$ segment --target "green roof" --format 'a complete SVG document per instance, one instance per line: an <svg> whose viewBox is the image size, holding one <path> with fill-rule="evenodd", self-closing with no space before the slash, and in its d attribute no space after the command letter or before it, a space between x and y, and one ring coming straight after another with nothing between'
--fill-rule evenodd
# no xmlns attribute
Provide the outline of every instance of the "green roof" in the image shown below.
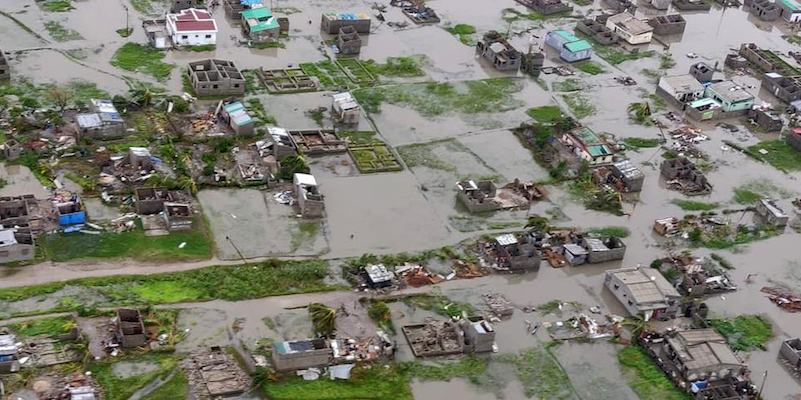
<svg viewBox="0 0 801 400"><path fill-rule="evenodd" d="M613 153L611 149L606 145L594 145L586 147L588 150L591 156L600 156L609 155Z"/></svg>
<svg viewBox="0 0 801 400"><path fill-rule="evenodd" d="M795 11L799 11L799 8L797 4L790 0L782 0L782 3L787 6L790 10Z"/></svg>
<svg viewBox="0 0 801 400"><path fill-rule="evenodd" d="M569 51L573 52L577 52L592 49L592 47L590 43L585 40L579 40L568 43L564 45Z"/></svg>
<svg viewBox="0 0 801 400"><path fill-rule="evenodd" d="M279 27L277 20L273 15L271 9L267 7L262 7L258 8L242 11L241 14L243 19L248 25L251 32L257 32L263 30L280 28Z"/></svg>
<svg viewBox="0 0 801 400"><path fill-rule="evenodd" d="M579 41L579 38L578 38L572 34L564 30L558 29L560 30L556 30L553 32L564 38L569 42Z"/></svg>
<svg viewBox="0 0 801 400"><path fill-rule="evenodd" d="M598 137L590 128L586 127L578 127L569 132L586 146L589 146L597 144L604 144L605 142Z"/></svg>

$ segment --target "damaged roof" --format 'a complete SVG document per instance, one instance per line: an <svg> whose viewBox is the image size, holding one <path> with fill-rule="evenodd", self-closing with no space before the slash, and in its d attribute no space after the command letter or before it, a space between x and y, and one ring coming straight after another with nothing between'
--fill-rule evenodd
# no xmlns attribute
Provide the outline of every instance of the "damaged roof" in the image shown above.
<svg viewBox="0 0 801 400"><path fill-rule="evenodd" d="M744 365L726 343L725 338L713 329L696 329L678 332L675 337L669 338L668 342L685 365L689 370L704 369L725 365Z"/></svg>
<svg viewBox="0 0 801 400"><path fill-rule="evenodd" d="M611 275L617 278L622 284L626 286L634 299L638 304L653 303L666 303L669 298L677 298L681 297L677 290L670 284L658 270L650 268L638 267L632 268L624 268L606 271L607 275Z"/></svg>

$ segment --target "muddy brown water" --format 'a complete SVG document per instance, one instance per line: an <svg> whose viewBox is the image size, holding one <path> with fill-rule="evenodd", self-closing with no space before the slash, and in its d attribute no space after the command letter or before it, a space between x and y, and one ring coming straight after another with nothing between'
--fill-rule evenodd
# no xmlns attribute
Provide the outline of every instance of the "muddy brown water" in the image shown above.
<svg viewBox="0 0 801 400"><path fill-rule="evenodd" d="M455 174L422 166L396 173L354 176L350 171L325 173L325 163L317 164L328 215L321 233L296 255L324 254L325 258L351 257L366 253L390 253L448 246L484 231L459 232L451 217L474 218L456 210L452 184L464 174L496 173L507 179L544 179L547 174L505 129L527 119L524 109L549 104L566 105L561 97L530 81L513 97L526 103L518 109L486 116L452 113L431 120L402 105L382 104L380 113L371 116L383 139L394 147L452 137L467 148L470 153L438 152L438 156L457 165ZM627 154L647 175L638 204L624 206L632 215L621 217L586 210L558 187L551 187L549 199L534 205L528 214L557 209L566 215L570 224L582 227L621 225L631 229L626 258L621 262L554 270L544 264L538 273L449 282L436 291L480 305L480 292L502 291L515 305L535 305L558 299L602 306L605 311L619 314L623 311L601 284L604 269L647 263L667 253L649 227L655 218L685 214L670 201L685 197L666 188L655 167L662 159L655 148ZM12 68L35 82L66 82L77 77L97 83L99 87L113 94L127 91L124 76L155 83L151 76L121 70L107 63L116 49L128 40L144 42L137 12L129 7L134 35L124 40L113 31L124 26L123 2L92 0L74 2L76 10L66 13L42 13L33 0L0 0L0 7L52 42L47 45L0 16L0 47L7 52L45 47L61 50L84 49L87 56L80 66L55 50L34 50L10 56ZM768 316L777 332L766 350L747 355L755 377L769 371L765 394L768 399L782 399L801 392L799 386L775 359L781 340L801 334L801 319L777 309L758 289L778 281L801 291L801 267L797 248L801 235L788 228L781 236L720 252L737 267L730 274L741 290L707 300L714 314L722 317L754 312ZM245 318L238 335L249 346L262 337L293 338L309 334L310 326L304 312L284 309L313 302L353 301L357 296L350 291L234 302L215 302L180 305L192 309L179 323L191 331L185 345L191 347L229 340L229 329L237 318ZM220 33L216 51L200 53L170 51L164 61L178 65L164 86L179 94L181 71L187 62L210 57L235 60L241 68L277 68L324 59L325 49L320 50L319 14L324 11L370 12L370 2L345 0L329 2L280 1L280 7L296 7L303 12L290 15L291 30L286 49L253 50L239 45L239 27L216 12ZM236 260L237 255L224 236L230 236L247 257L293 253L288 233L293 230L294 215L262 192L202 191L200 198L214 230L220 258ZM682 74L699 59L713 65L746 40L785 53L798 48L780 37L789 33L783 22L765 23L741 9L722 9L715 5L710 12L683 13L688 27L683 35L664 39L677 65L664 73ZM473 57L475 52L439 26L415 27L397 31L375 21L376 31L367 37L360 58L382 61L390 56L424 54L431 62L424 68L430 80L452 81L503 76ZM624 107L655 87L642 70L659 68L657 56L614 66L594 57L608 71L600 76L576 75L588 88L581 92L597 110L582 121L597 132L609 132L619 137L656 137L658 129L630 124ZM715 191L697 200L731 204L733 189L746 183L769 181L790 192L801 194L800 173L786 174L732 151L722 151L723 139L750 145L769 136L726 132L709 123L702 126L711 140L700 144L718 168L708 174ZM617 369L613 344L562 344L555 351L581 397L594 398L596 385L606 398L635 398ZM503 8L523 9L510 0L490 2L455 0L438 0L432 3L445 22L472 24L481 32L491 29L516 32L533 27L532 33L542 38L549 28L562 27L572 30L573 19L507 23L500 20ZM132 262L32 267L8 277L29 284L82 276L184 269L220 262L211 262L145 268ZM304 129L316 126L302 111L330 104L326 93L258 97L285 128ZM548 318L516 311L512 320L497 324L500 352L513 353L548 339L542 331L535 338L525 333L524 320ZM413 383L416 398L440 398L454 393L468 399L493 398L491 393L478 392L465 380ZM9 182L0 195L33 193L44 198L47 193L25 167L8 166L0 173ZM46 21L56 21L81 33L85 39L61 43L51 41L44 28ZM748 86L765 101L777 102L758 90L758 80L734 75L735 82ZM615 75L630 75L640 83L633 88L609 84ZM520 398L523 390L513 378L502 391L507 399ZM526 213L497 213L492 220L523 220ZM519 50L528 47L527 33L509 39ZM640 17L664 14L642 3L637 12ZM389 8L387 21L407 21L397 9ZM38 309L54 302L41 298L42 304L16 304L20 309ZM393 304L396 325L411 318ZM280 322L277 332L267 327L261 319L268 316ZM576 10L583 14L601 8L598 2ZM557 64L557 55L548 49L546 65ZM547 86L565 78L542 75ZM658 42L639 48L663 51ZM248 216L233 222L226 212ZM790 211L789 199L780 199L780 205ZM756 274L753 284L744 283L748 274ZM111 216L91 205L100 218ZM708 255L712 251L697 249L695 255ZM358 128L373 127L365 118ZM684 56L690 52L700 55L696 60Z"/></svg>

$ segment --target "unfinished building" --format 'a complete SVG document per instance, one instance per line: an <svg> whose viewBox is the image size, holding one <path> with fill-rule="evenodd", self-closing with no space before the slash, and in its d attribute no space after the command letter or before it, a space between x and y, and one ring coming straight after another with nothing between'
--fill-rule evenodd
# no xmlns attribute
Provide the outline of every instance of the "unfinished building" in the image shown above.
<svg viewBox="0 0 801 400"><path fill-rule="evenodd" d="M23 150L23 145L14 139L9 139L0 146L0 153L8 160L14 160L20 157Z"/></svg>
<svg viewBox="0 0 801 400"><path fill-rule="evenodd" d="M352 26L345 26L340 28L337 37L337 44L340 54L349 55L361 53L362 40L356 29Z"/></svg>
<svg viewBox="0 0 801 400"><path fill-rule="evenodd" d="M315 91L319 90L319 83L300 68L278 69L266 70L261 66L256 72L262 84L267 88L270 93L291 93Z"/></svg>
<svg viewBox="0 0 801 400"><path fill-rule="evenodd" d="M402 327L402 331L413 353L417 357L425 357L461 354L465 352L465 337L464 332L458 324L451 320L447 320L441 321L432 319L423 324L407 325Z"/></svg>
<svg viewBox="0 0 801 400"><path fill-rule="evenodd" d="M572 7L565 4L558 0L516 0L518 3L543 15L549 15L553 14L570 12L572 11Z"/></svg>
<svg viewBox="0 0 801 400"><path fill-rule="evenodd" d="M360 108L358 103L350 92L336 93L332 97L332 119L336 122L343 124L358 124L360 117Z"/></svg>
<svg viewBox="0 0 801 400"><path fill-rule="evenodd" d="M143 215L157 214L163 211L165 202L172 202L172 197L166 187L149 187L147 188L135 188L135 207L138 214Z"/></svg>
<svg viewBox="0 0 801 400"><path fill-rule="evenodd" d="M533 201L541 199L544 195L540 188L532 183L526 182L522 182L516 178L516 180L499 188L492 181L488 180L476 182L472 180L459 182L457 184L457 198L471 213L484 212L526 207Z"/></svg>
<svg viewBox="0 0 801 400"><path fill-rule="evenodd" d="M780 208L777 205L773 200L764 198L756 204L756 213L764 220L766 224L772 225L778 228L783 228L789 223L789 216Z"/></svg>
<svg viewBox="0 0 801 400"><path fill-rule="evenodd" d="M518 271L538 270L541 262L541 255L539 250L536 246L532 236L527 233L518 233L516 234L504 234L495 237L493 243L493 260L497 265L499 270Z"/></svg>
<svg viewBox="0 0 801 400"><path fill-rule="evenodd" d="M786 103L790 103L801 99L801 76L785 76L781 74L773 72L768 72L763 77L762 84L762 88L767 91L780 100Z"/></svg>
<svg viewBox="0 0 801 400"><path fill-rule="evenodd" d="M629 0L604 0L604 2L609 8L612 12L617 13L627 12L633 14L636 12L637 7L634 3Z"/></svg>
<svg viewBox="0 0 801 400"><path fill-rule="evenodd" d="M139 310L135 309L129 309L119 308L117 311L117 323L116 338L122 348L130 348L142 346L146 343L146 339L144 325Z"/></svg>
<svg viewBox="0 0 801 400"><path fill-rule="evenodd" d="M761 49L754 43L743 43L739 49L738 54L754 65L764 73L774 72L786 76L801 76L801 70L792 66L772 51Z"/></svg>
<svg viewBox="0 0 801 400"><path fill-rule="evenodd" d="M218 345L206 349L193 352L190 356L180 361L180 366L185 372L190 385L190 398L201 399L218 399L241 395L251 387L252 383L250 378L240 365L234 356Z"/></svg>
<svg viewBox="0 0 801 400"><path fill-rule="evenodd" d="M784 123L778 112L770 107L766 106L763 107L755 106L753 108L748 110L747 116L750 121L766 132L774 132L783 130Z"/></svg>
<svg viewBox="0 0 801 400"><path fill-rule="evenodd" d="M478 55L489 61L496 70L504 72L515 72L519 69L521 62L521 53L516 50L513 46L496 31L490 31L485 33L482 39L477 42L476 49Z"/></svg>
<svg viewBox="0 0 801 400"><path fill-rule="evenodd" d="M190 62L187 71L190 83L197 96L232 96L243 95L245 92L245 79L235 64L231 61L211 59L201 61Z"/></svg>
<svg viewBox="0 0 801 400"><path fill-rule="evenodd" d="M402 6L402 12L416 24L435 24L440 22L440 19L435 10L425 5L423 1L418 2L411 2L411 4Z"/></svg>
<svg viewBox="0 0 801 400"><path fill-rule="evenodd" d="M331 361L333 357L333 351L328 342L321 338L302 340L278 342L274 344L271 358L273 367L278 371L287 371L304 369L328 365Z"/></svg>
<svg viewBox="0 0 801 400"><path fill-rule="evenodd" d="M627 159L616 162L608 166L604 166L597 168L592 171L593 182L597 185L609 185L619 192L638 192L642 190L645 175L629 160Z"/></svg>
<svg viewBox="0 0 801 400"><path fill-rule="evenodd" d="M192 228L192 222L191 209L189 204L169 202L164 202L164 217L169 231L177 231L188 230Z"/></svg>
<svg viewBox="0 0 801 400"><path fill-rule="evenodd" d="M746 2L749 9L749 13L763 21L770 22L777 20L781 14L781 8L774 3L767 0L753 0L749 2Z"/></svg>
<svg viewBox="0 0 801 400"><path fill-rule="evenodd" d="M663 16L657 16L649 20L648 23L653 29L653 34L666 36L669 35L678 35L684 33L686 26L686 20L679 14L670 14Z"/></svg>
<svg viewBox="0 0 801 400"><path fill-rule="evenodd" d="M488 321L481 317L471 317L462 321L460 325L464 333L465 349L465 353L475 353L492 352L496 346L495 341L495 332L493 327Z"/></svg>
<svg viewBox="0 0 801 400"><path fill-rule="evenodd" d="M580 32L590 37L601 45L608 45L616 43L619 39L618 36L613 34L609 28L595 20L588 18L584 18L578 22L575 29Z"/></svg>
<svg viewBox="0 0 801 400"><path fill-rule="evenodd" d="M45 214L39 201L31 194L19 196L8 196L0 197L0 226L7 228L14 228L37 235L43 232L45 228L46 222L43 217Z"/></svg>
<svg viewBox="0 0 801 400"><path fill-rule="evenodd" d="M661 174L667 181L669 188L674 190L678 190L687 195L698 195L709 194L712 190L712 186L708 181L704 174L700 171L692 161L685 157L678 157L673 159L667 159L663 161L660 168Z"/></svg>
<svg viewBox="0 0 801 400"><path fill-rule="evenodd" d="M329 34L337 34L340 28L347 26L352 26L359 34L370 34L371 18L369 15L362 13L323 13L321 21L321 30Z"/></svg>
<svg viewBox="0 0 801 400"><path fill-rule="evenodd" d="M704 0L673 0L673 4L676 9L683 11L707 11L711 9L711 2Z"/></svg>
<svg viewBox="0 0 801 400"><path fill-rule="evenodd" d="M288 133L291 139L293 145L301 154L312 156L317 156L339 154L347 152L348 148L347 142L343 140L337 135L333 129L329 129L319 130L309 130L289 131Z"/></svg>
<svg viewBox="0 0 801 400"><path fill-rule="evenodd" d="M796 378L801 378L801 339L797 338L791 338L782 342L779 352L780 360L790 371Z"/></svg>
<svg viewBox="0 0 801 400"><path fill-rule="evenodd" d="M155 19L153 20L143 20L142 25L143 31L144 31L149 44L156 49L165 49L171 46L170 36L167 30L167 24L166 19Z"/></svg>
<svg viewBox="0 0 801 400"><path fill-rule="evenodd" d="M714 74L715 70L703 62L699 62L692 65L689 70L689 74L697 80L698 82L703 84L712 81Z"/></svg>
<svg viewBox="0 0 801 400"><path fill-rule="evenodd" d="M3 51L0 48L0 80L8 80L11 78L11 74L10 67Z"/></svg>
<svg viewBox="0 0 801 400"><path fill-rule="evenodd" d="M302 217L307 218L318 218L323 216L324 208L324 196L319 192L316 180L312 175L307 174L295 173L293 179L293 184L294 194Z"/></svg>
<svg viewBox="0 0 801 400"><path fill-rule="evenodd" d="M204 0L171 0L171 13L177 13L177 12L191 8L202 8L203 6Z"/></svg>
<svg viewBox="0 0 801 400"><path fill-rule="evenodd" d="M31 260L35 257L35 246L33 237L28 229L22 228L4 228L0 225L0 265L11 262Z"/></svg>

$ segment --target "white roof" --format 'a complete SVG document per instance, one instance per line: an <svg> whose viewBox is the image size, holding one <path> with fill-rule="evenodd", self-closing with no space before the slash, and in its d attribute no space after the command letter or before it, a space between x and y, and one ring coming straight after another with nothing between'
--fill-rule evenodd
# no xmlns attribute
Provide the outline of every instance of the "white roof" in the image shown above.
<svg viewBox="0 0 801 400"><path fill-rule="evenodd" d="M294 180L297 184L309 186L315 186L317 185L316 180L313 175L308 174L296 173L294 175Z"/></svg>
<svg viewBox="0 0 801 400"><path fill-rule="evenodd" d="M100 99L89 99L95 109L99 112L106 113L117 113L118 111L110 100Z"/></svg>
<svg viewBox="0 0 801 400"><path fill-rule="evenodd" d="M344 110L354 109L359 107L357 102L349 92L345 92L341 93L335 94L333 96L334 103L339 109Z"/></svg>
<svg viewBox="0 0 801 400"><path fill-rule="evenodd" d="M129 149L130 153L135 155L139 157L150 157L151 155L150 151L146 148L140 147L130 147Z"/></svg>
<svg viewBox="0 0 801 400"><path fill-rule="evenodd" d="M505 246L518 243L518 241L516 237L512 234L504 234L500 235L495 237L495 238L498 243L503 246Z"/></svg>
<svg viewBox="0 0 801 400"><path fill-rule="evenodd" d="M79 127L84 128L89 128L102 126L102 122L99 114L95 113L90 114L78 114L76 117L76 121Z"/></svg>
<svg viewBox="0 0 801 400"><path fill-rule="evenodd" d="M0 230L0 247L10 246L18 243L15 236L15 231L12 229L7 229L5 230Z"/></svg>
<svg viewBox="0 0 801 400"><path fill-rule="evenodd" d="M286 129L278 127L273 126L269 126L271 127L268 127L268 131L272 136L276 137L288 137L289 135Z"/></svg>

